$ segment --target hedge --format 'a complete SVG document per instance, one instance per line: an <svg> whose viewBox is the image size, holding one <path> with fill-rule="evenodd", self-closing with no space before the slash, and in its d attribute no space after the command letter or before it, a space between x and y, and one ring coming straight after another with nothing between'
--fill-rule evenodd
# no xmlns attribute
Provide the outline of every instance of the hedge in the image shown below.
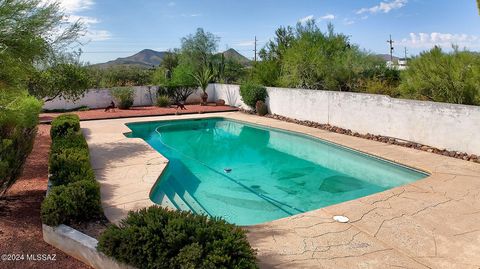
<svg viewBox="0 0 480 269"><path fill-rule="evenodd" d="M83 221L98 218L102 213L102 208L100 202L100 191L99 184L93 180L83 180L65 185L52 187L48 195L42 203L41 210L41 214L42 222L48 225L55 226L62 224L68 224L75 221Z"/></svg>
<svg viewBox="0 0 480 269"><path fill-rule="evenodd" d="M52 123L52 143L49 160L49 165L50 181L53 185L48 195L42 203L41 208L41 216L42 220L45 224L55 226L61 224L68 224L72 222L86 221L97 219L102 213L99 184L95 180L94 173L90 163L88 146L80 130L78 116L68 114L57 117Z"/></svg>
<svg viewBox="0 0 480 269"><path fill-rule="evenodd" d="M157 206L152 207L135 212L130 212L127 218L121 221L120 226L112 225L99 237L98 249L107 255L138 268L257 268L255 254L248 242L244 230L217 218L211 219L205 216L192 214L188 212L167 210Z"/></svg>
<svg viewBox="0 0 480 269"><path fill-rule="evenodd" d="M52 138L53 139L57 137L64 137L69 135L78 133L80 129L80 123L79 116L75 114L62 114L53 120L51 124L51 129L50 133Z"/></svg>
<svg viewBox="0 0 480 269"><path fill-rule="evenodd" d="M240 86L240 94L244 103L254 109L255 109L257 101L260 101L265 102L266 98L268 95L266 88L260 85L257 85L249 82Z"/></svg>
<svg viewBox="0 0 480 269"><path fill-rule="evenodd" d="M50 180L53 185L62 185L86 179L94 180L94 173L90 163L88 146L82 134L78 133L63 137L53 139L49 160L49 164Z"/></svg>

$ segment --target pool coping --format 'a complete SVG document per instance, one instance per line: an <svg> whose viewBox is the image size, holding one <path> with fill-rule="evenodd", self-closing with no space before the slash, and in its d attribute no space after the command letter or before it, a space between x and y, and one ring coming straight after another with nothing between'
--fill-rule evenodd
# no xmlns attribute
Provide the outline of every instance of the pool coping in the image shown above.
<svg viewBox="0 0 480 269"><path fill-rule="evenodd" d="M480 198L480 165L474 163L421 151L326 131L283 121L236 112L223 113L133 118L82 122L81 126L89 144L93 166L102 191L102 202L107 218L116 224L130 211L153 205L149 198L151 189L169 161L140 138L127 138L122 134L131 132L125 123L220 117L304 134L377 157L430 173L425 179L368 196L266 223L248 227L250 243L257 249L260 265L266 267L350 267L360 262L373 267L380 267L386 263L407 267L418 268L459 266L463 268L480 264L480 259L470 253L480 253L480 248L472 243L480 243L480 223L472 223L471 219L463 216L480 217ZM333 215L345 215L350 219L350 223L337 223L332 220ZM432 219L447 223L439 228L432 224ZM466 237L457 237L467 230ZM447 247L452 241L456 247Z"/></svg>

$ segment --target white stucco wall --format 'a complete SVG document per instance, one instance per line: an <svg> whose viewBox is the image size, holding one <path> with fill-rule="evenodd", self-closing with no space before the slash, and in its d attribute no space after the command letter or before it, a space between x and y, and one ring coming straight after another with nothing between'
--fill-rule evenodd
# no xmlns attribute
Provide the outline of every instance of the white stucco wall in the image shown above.
<svg viewBox="0 0 480 269"><path fill-rule="evenodd" d="M337 92L297 89L273 88L269 86L267 102L270 113L297 119L325 123L363 133L369 133L393 137L441 148L460 151L480 155L480 107L421 101L397 99L386 96L359 93ZM104 108L113 100L108 89L89 90L84 97L74 103L59 99L44 103L44 109L70 109L84 105L93 108ZM225 100L226 104L237 107L248 108L241 100L238 85L216 84L210 84L207 90L209 101ZM134 106L144 106L153 105L151 100L155 101L155 89L151 90L152 100L147 87L135 87L135 97ZM186 102L199 102L201 90L188 98Z"/></svg>
<svg viewBox="0 0 480 269"><path fill-rule="evenodd" d="M441 148L460 151L480 155L480 107L390 98L388 96L357 93L322 91L298 89L272 88L267 88L269 96L267 102L271 113L301 120L308 120L320 123L325 123L363 133L370 133L393 137ZM238 85L214 84L215 96L225 100L227 104L239 107L247 107L241 100Z"/></svg>
<svg viewBox="0 0 480 269"><path fill-rule="evenodd" d="M55 99L44 104L43 109L51 110L54 109L71 109L83 106L87 106L90 108L103 108L108 106L113 99L109 89L92 89L87 91L85 96L74 102L58 98ZM135 91L134 106L149 106L156 103L156 87L151 87L150 92L147 86L140 86L138 87L133 87ZM191 95L187 100L187 103L191 102L195 102L200 99L201 90L199 89L196 93ZM213 101L216 100L213 85L210 85L207 89L207 93L209 96L209 101Z"/></svg>

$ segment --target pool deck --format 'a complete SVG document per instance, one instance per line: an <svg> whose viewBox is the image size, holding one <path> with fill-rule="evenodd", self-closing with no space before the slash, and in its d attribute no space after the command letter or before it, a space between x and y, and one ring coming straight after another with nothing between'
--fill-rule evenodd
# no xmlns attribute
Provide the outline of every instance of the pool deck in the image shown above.
<svg viewBox="0 0 480 269"><path fill-rule="evenodd" d="M108 219L116 223L130 211L153 205L149 198L150 190L169 161L140 139L127 138L122 134L130 131L124 123L194 118L223 117L304 133L428 172L431 176L410 184L350 201L263 224L248 227L251 245L258 250L259 265L263 268L463 268L480 268L480 164L470 162L435 154L331 132L272 119L235 112L122 119L81 122L82 129L87 139L96 176L101 185L102 204ZM336 215L344 215L351 220L347 223L338 223L331 218Z"/></svg>

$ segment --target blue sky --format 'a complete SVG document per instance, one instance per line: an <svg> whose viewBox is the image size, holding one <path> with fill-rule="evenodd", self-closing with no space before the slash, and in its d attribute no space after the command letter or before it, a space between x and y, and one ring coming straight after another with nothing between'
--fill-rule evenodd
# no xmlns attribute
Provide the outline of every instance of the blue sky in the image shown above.
<svg viewBox="0 0 480 269"><path fill-rule="evenodd" d="M365 49L377 53L388 53L388 45L386 41L391 33L395 41L396 55L403 56L405 46L411 56L436 44L448 48L454 43L472 50L480 50L480 21L475 0L350 0L160 0L60 0L62 6L71 20L80 19L84 21L88 31L84 39L82 60L92 63L102 62L131 55L145 48L163 50L179 47L181 38L194 32L198 26L220 37L219 50L234 48L249 58L253 58L253 39L256 34L260 47L273 37L275 29L283 25L294 25L298 22L310 18L315 18L324 30L328 22L333 23L337 31L351 36L351 40Z"/></svg>

